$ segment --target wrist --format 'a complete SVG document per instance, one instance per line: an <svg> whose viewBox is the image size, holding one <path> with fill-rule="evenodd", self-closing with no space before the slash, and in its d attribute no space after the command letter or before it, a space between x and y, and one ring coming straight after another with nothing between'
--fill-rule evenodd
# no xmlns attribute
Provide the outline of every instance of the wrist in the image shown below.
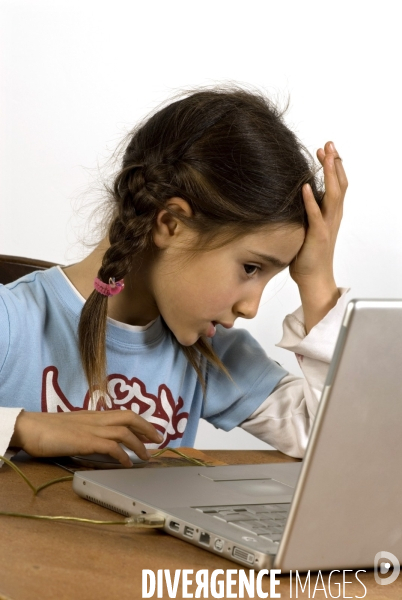
<svg viewBox="0 0 402 600"><path fill-rule="evenodd" d="M334 280L330 282L317 281L315 285L310 285L305 288L299 286L299 289L303 310L306 333L307 333L328 314L329 311L336 306L340 296L340 292Z"/></svg>

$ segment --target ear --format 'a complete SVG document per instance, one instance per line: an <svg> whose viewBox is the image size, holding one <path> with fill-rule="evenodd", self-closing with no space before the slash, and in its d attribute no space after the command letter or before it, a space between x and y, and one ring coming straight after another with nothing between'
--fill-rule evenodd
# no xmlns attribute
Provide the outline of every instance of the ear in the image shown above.
<svg viewBox="0 0 402 600"><path fill-rule="evenodd" d="M179 219L180 215L189 218L193 216L193 212L188 202L180 197L171 197L165 204L165 208L158 213L153 229L153 240L156 246L160 249L166 249L173 244L175 244L179 241L183 241L188 233L188 227ZM171 209L166 211L166 208Z"/></svg>

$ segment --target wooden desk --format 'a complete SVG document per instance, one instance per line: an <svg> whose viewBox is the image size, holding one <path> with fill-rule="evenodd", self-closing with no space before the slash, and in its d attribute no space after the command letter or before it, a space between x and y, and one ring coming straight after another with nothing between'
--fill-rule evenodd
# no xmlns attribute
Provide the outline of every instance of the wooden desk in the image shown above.
<svg viewBox="0 0 402 600"><path fill-rule="evenodd" d="M126 529L120 526L69 524L13 518L0 516L0 600L134 600L142 598L142 569L151 569L155 574L158 569L169 569L173 577L175 569L209 570L222 569L241 569L241 566L156 530ZM115 519L120 517L107 509L81 499L72 491L71 482L64 482L44 490L35 498L26 484L5 464L0 470L0 510L35 514L76 516L95 519ZM230 464L243 464L293 461L288 457L276 451L207 451L206 454ZM402 573L396 582L388 586L376 585L372 570L358 575L367 588L366 599L402 599ZM16 462L36 485L68 473L58 467L35 460L19 460L16 456ZM347 581L355 582L346 586L346 597L364 596L364 589L349 572ZM290 598L290 584L288 575L281 575L278 590L284 599ZM262 587L265 592L269 592L269 578L264 576ZM317 591L314 597L319 600L326 597L324 591ZM316 574L312 574L311 598L316 580ZM333 584L343 581L341 577L331 577ZM299 587L299 599L308 597L307 592L302 594ZM334 598L339 593L337 587L332 587ZM194 593L197 585L193 585L188 590ZM180 589L176 598L183 598ZM293 586L293 599L297 595ZM326 587L329 578L324 576Z"/></svg>

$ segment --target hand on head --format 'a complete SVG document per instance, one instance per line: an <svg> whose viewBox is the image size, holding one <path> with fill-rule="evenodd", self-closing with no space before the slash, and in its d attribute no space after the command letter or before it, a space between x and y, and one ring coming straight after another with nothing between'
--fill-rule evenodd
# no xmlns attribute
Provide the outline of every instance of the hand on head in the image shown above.
<svg viewBox="0 0 402 600"><path fill-rule="evenodd" d="M336 240L342 217L343 209L343 203L348 183L341 159L332 142L326 142L324 149L320 148L317 152L317 156L323 167L324 173L325 193L320 208L317 203L308 183L303 186L303 196L308 218L308 228L303 246L291 266L290 271L292 277L299 286L310 285L309 281L325 280L330 281L333 277L333 259Z"/></svg>
<svg viewBox="0 0 402 600"><path fill-rule="evenodd" d="M327 143L317 151L317 157L323 167L324 175L325 193L320 207L316 201L309 184L303 185L303 197L308 219L308 227L304 243L290 267L290 273L299 288L303 306L307 332L335 305L339 295L333 274L333 263L335 246L343 212L343 205L348 183L342 161L332 141Z"/></svg>

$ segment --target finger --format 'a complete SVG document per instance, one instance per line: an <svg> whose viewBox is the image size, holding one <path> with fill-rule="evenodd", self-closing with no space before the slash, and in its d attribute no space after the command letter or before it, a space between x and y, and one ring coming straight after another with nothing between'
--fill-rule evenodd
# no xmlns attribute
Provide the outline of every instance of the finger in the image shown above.
<svg viewBox="0 0 402 600"><path fill-rule="evenodd" d="M308 219L309 227L319 226L322 222L323 218L321 210L314 196L311 186L307 183L308 184L303 185L302 191L304 203L306 210Z"/></svg>
<svg viewBox="0 0 402 600"><path fill-rule="evenodd" d="M325 156L325 152L323 148L319 148L316 153L318 159L321 165L323 165L324 160Z"/></svg>
<svg viewBox="0 0 402 600"><path fill-rule="evenodd" d="M151 443L152 441L153 440L149 440L146 436L144 436L141 434L137 433L136 435L138 438L139 439L144 443Z"/></svg>
<svg viewBox="0 0 402 600"><path fill-rule="evenodd" d="M338 154L333 141L327 141L324 146L325 155L326 154L334 154L338 155Z"/></svg>
<svg viewBox="0 0 402 600"><path fill-rule="evenodd" d="M316 153L318 159L322 166L324 163L325 157L328 155L333 155L333 158L342 161L335 147L333 142L329 141L324 145L324 148L319 148Z"/></svg>
<svg viewBox="0 0 402 600"><path fill-rule="evenodd" d="M94 433L99 437L122 443L127 447L135 452L138 456L144 460L149 460L149 455L142 441L133 433L132 433L128 427L120 426L108 426L106 427L97 427Z"/></svg>
<svg viewBox="0 0 402 600"><path fill-rule="evenodd" d="M338 157L338 153L336 151L326 153L323 163L325 191L323 203L323 211L325 212L329 207L336 206L343 200L343 192L342 192L335 163L340 162L340 161L334 159ZM328 142L325 146L327 149L332 142Z"/></svg>
<svg viewBox="0 0 402 600"><path fill-rule="evenodd" d="M133 463L126 452L122 448L119 443L111 440L98 438L97 442L94 444L92 444L93 448L90 452L82 452L79 454L91 454L94 452L102 454L106 454L114 458L120 462L124 466L129 468L133 466Z"/></svg>
<svg viewBox="0 0 402 600"><path fill-rule="evenodd" d="M333 142L328 142L325 146L329 153L327 156L332 156L333 160L333 166L331 165L329 176L331 179L331 174L336 176L338 185L337 187L336 184L335 183L333 189L329 191L335 194L337 193L337 188L339 185L340 196L339 196L338 200L338 207L342 210L344 198L347 189L348 183L342 160L339 155L338 151L337 151ZM334 209L337 210L337 205L334 203ZM324 206L324 210L328 207Z"/></svg>
<svg viewBox="0 0 402 600"><path fill-rule="evenodd" d="M339 156L334 158L336 172L341 190L343 194L345 194L348 186L348 182L342 160Z"/></svg>
<svg viewBox="0 0 402 600"><path fill-rule="evenodd" d="M117 426L122 425L130 428L134 433L144 435L147 439L156 443L161 443L163 438L153 425L137 414L130 410L118 410L98 411L79 411L82 413L86 412L84 416L86 420L93 424L109 426Z"/></svg>
<svg viewBox="0 0 402 600"><path fill-rule="evenodd" d="M159 444L164 440L162 433L156 429L153 425L145 421L147 426L144 430L140 429L137 425L133 426L129 425L128 428L140 438L143 438L145 442L151 442ZM140 417L143 421L144 420Z"/></svg>

